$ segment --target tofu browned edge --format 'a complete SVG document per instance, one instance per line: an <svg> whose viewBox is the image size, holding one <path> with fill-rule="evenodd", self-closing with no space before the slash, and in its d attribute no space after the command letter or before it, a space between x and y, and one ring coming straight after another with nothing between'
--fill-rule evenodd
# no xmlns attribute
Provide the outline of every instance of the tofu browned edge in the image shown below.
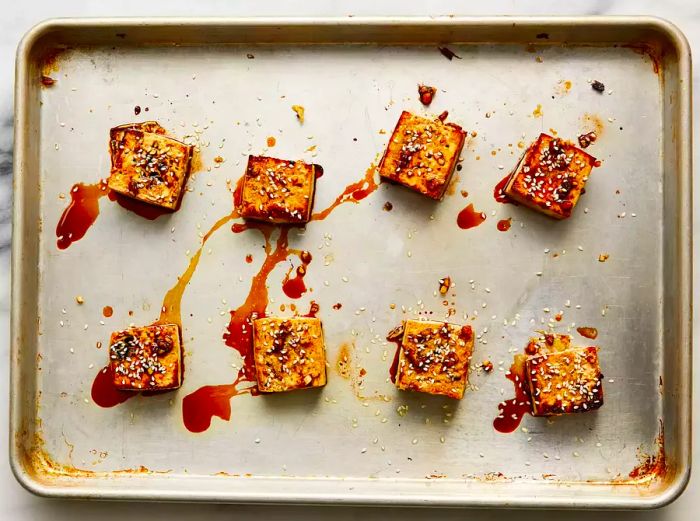
<svg viewBox="0 0 700 521"><path fill-rule="evenodd" d="M241 215L244 219L250 219L268 223L279 224L292 224L290 225L303 224L309 222L313 213L313 206L315 198L316 186L316 179L319 171L322 173L323 169L320 165L299 160L291 160L276 158L268 156L258 156L249 154L248 161L243 177L242 185L241 189L234 194L234 206L240 211ZM244 204L243 197L250 173L256 164L261 164L267 161L288 163L292 161L295 165L300 162L310 170L311 185L310 194L305 210L305 214L302 219L297 220L274 218L270 219L260 215L256 215L244 214Z"/></svg>
<svg viewBox="0 0 700 521"><path fill-rule="evenodd" d="M547 134L541 132L535 141L532 142L521 155L515 167L510 173L508 177L508 181L503 189L503 193L509 198L515 202L555 219L560 220L564 220L569 218L580 197L580 193L568 214L566 215L550 210L546 206L542 206L531 200L522 196L517 192L512 190L514 184L516 180L516 174L519 172L529 153L539 144L543 137L553 138ZM567 145L572 147L588 156L594 161L593 156L581 150L573 144L567 142Z"/></svg>
<svg viewBox="0 0 700 521"><path fill-rule="evenodd" d="M459 125L452 123L445 123L439 119L435 119L436 124L448 126L458 131L460 139L455 152L448 167L448 175L440 193L438 194L427 194L414 189L414 188L406 186L409 189L435 200L441 200L446 190L449 185L461 154L466 137L466 133ZM381 160L377 168L377 170L382 178L392 183L401 184L397 181L386 176L381 175L386 160L389 155L389 151L390 145L401 129L408 128L408 124L404 127L404 119L411 116L422 117L413 115L407 111L402 111L401 115L391 135Z"/></svg>
<svg viewBox="0 0 700 521"><path fill-rule="evenodd" d="M181 204L188 178L191 172L194 147L167 135L167 130L156 121L150 120L138 123L131 123L119 125L110 129L109 138L110 164L111 162L110 175L114 164L114 157L118 152L117 145L119 133L130 131L145 133L151 133L161 135L170 140L175 141L182 145L188 149L188 156L182 183L182 189L179 191L178 198L173 206L164 205L160 205L154 202L134 197L132 194L111 188L110 189L120 196L127 197L142 203L159 207L174 212L178 210Z"/></svg>

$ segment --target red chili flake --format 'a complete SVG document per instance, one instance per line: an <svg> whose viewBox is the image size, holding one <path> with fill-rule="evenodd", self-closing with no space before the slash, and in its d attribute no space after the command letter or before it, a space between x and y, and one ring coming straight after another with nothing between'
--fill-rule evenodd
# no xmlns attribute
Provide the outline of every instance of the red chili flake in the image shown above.
<svg viewBox="0 0 700 521"><path fill-rule="evenodd" d="M444 56L450 61L454 58L461 59L461 57L457 55L450 49L446 47L439 47L439 50L443 56Z"/></svg>
<svg viewBox="0 0 700 521"><path fill-rule="evenodd" d="M419 98L422 104L426 106L430 105L437 91L437 89L431 86L419 84L418 87Z"/></svg>
<svg viewBox="0 0 700 521"><path fill-rule="evenodd" d="M447 119L448 115L448 111L443 111L438 117L439 120L443 122Z"/></svg>
<svg viewBox="0 0 700 521"><path fill-rule="evenodd" d="M579 135L578 137L578 141L581 148L586 148L597 140L597 134L593 131L588 133Z"/></svg>
<svg viewBox="0 0 700 521"><path fill-rule="evenodd" d="M56 79L49 77L51 76L42 75L40 80L42 85L47 86L53 86L56 82L58 80L54 80Z"/></svg>

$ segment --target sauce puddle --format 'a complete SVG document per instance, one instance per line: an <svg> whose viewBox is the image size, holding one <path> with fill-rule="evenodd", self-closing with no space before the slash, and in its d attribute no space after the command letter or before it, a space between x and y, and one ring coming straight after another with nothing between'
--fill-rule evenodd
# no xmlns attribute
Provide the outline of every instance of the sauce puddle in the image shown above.
<svg viewBox="0 0 700 521"><path fill-rule="evenodd" d="M506 376L514 384L515 398L501 402L498 406L500 413L493 421L493 425L496 430L501 433L510 433L516 430L525 414L531 413L532 408L529 394L524 386L524 380L518 374L515 364L513 364Z"/></svg>
<svg viewBox="0 0 700 521"><path fill-rule="evenodd" d="M473 204L470 204L465 208L458 214L457 221L458 226L462 229L467 229L475 227L481 224L486 220L486 216L483 212L479 212L475 210Z"/></svg>

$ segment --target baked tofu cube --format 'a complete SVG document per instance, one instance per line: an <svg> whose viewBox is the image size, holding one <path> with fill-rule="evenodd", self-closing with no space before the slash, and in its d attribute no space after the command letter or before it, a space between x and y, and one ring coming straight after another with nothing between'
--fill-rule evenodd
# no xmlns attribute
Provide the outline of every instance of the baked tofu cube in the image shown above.
<svg viewBox="0 0 700 521"><path fill-rule="evenodd" d="M582 347L530 356L527 361L527 374L534 416L548 416L589 411L601 407L603 403L602 375L600 371L597 351L597 347Z"/></svg>
<svg viewBox="0 0 700 521"><path fill-rule="evenodd" d="M265 393L282 392L306 388L321 387L326 384L326 359L321 321L316 318L296 317L294 318L260 318L253 321L253 338L254 358L257 380L258 390Z"/></svg>
<svg viewBox="0 0 700 521"><path fill-rule="evenodd" d="M124 125L110 129L110 140L111 171L108 183L109 188L118 193L146 203L173 210L177 208L190 168L193 147L164 135L166 131L155 122Z"/></svg>
<svg viewBox="0 0 700 521"><path fill-rule="evenodd" d="M543 133L525 152L505 187L504 193L514 201L522 204L557 219L564 219L570 216L584 188L592 169L596 164L596 159L570 143Z"/></svg>
<svg viewBox="0 0 700 521"><path fill-rule="evenodd" d="M464 143L466 132L454 123L445 123L439 119L434 120L420 117L405 111L401 115L379 166L380 177L404 186L436 200L441 199L448 185L455 168Z"/></svg>
<svg viewBox="0 0 700 521"><path fill-rule="evenodd" d="M301 161L294 161L250 155L237 203L240 215L244 218L284 224L308 223L312 212L316 175L320 169L319 165L307 164Z"/></svg>
<svg viewBox="0 0 700 521"><path fill-rule="evenodd" d="M147 390L166 390L180 387L182 378L181 363L181 345L178 325L168 324L132 328L112 333L109 352L110 365L114 380L114 384L118 389L138 391Z"/></svg>
<svg viewBox="0 0 700 521"><path fill-rule="evenodd" d="M407 320L404 325L404 331L401 343L396 381L397 388L404 390L411 390L446 396L457 399L463 398L467 381L469 365L473 349L473 332L471 327L467 325L463 326L442 322Z"/></svg>

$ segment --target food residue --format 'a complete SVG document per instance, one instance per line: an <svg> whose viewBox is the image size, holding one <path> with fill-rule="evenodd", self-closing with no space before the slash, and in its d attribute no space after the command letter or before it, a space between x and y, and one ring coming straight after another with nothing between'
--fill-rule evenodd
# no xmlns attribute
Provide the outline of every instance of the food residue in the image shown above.
<svg viewBox="0 0 700 521"><path fill-rule="evenodd" d="M84 299L81 295L77 295L75 299L77 303L78 304L80 305L84 303Z"/></svg>
<svg viewBox="0 0 700 521"><path fill-rule="evenodd" d="M592 89L600 93L603 93L605 89L605 85L601 82L597 80L594 80L591 84Z"/></svg>
<svg viewBox="0 0 700 521"><path fill-rule="evenodd" d="M497 227L498 230L503 232L508 231L511 227L512 218L508 218L506 219L498 220Z"/></svg>
<svg viewBox="0 0 700 521"><path fill-rule="evenodd" d="M580 146L585 149L597 140L597 134L593 131L587 133L579 135L578 140Z"/></svg>
<svg viewBox="0 0 700 521"><path fill-rule="evenodd" d="M543 113L541 104L537 104L536 108L534 109L532 113L533 117L538 118L542 117Z"/></svg>
<svg viewBox="0 0 700 521"><path fill-rule="evenodd" d="M469 204L467 207L460 211L457 218L457 222L458 226L462 229L467 229L475 227L481 224L486 220L486 216L484 212L479 212L475 210L473 204Z"/></svg>
<svg viewBox="0 0 700 521"><path fill-rule="evenodd" d="M493 369L493 363L489 360L484 360L482 363L482 367L485 372L490 373Z"/></svg>
<svg viewBox="0 0 700 521"><path fill-rule="evenodd" d="M439 279L439 293L442 295L448 294L447 293L451 286L451 278L448 276L443 278Z"/></svg>
<svg viewBox="0 0 700 521"><path fill-rule="evenodd" d="M432 102L437 90L436 88L431 86L419 84L418 87L419 98L421 103L426 106L429 106Z"/></svg>
<svg viewBox="0 0 700 521"><path fill-rule="evenodd" d="M590 339L596 339L598 335L598 331L596 328L592 327L577 327L576 329L579 334L584 337Z"/></svg>
<svg viewBox="0 0 700 521"><path fill-rule="evenodd" d="M598 261L602 263L607 261L610 255L607 253L601 253L598 258Z"/></svg>
<svg viewBox="0 0 700 521"><path fill-rule="evenodd" d="M460 59L462 58L456 54L450 49L446 47L440 47L438 48L442 55L446 57L448 60L452 61L454 57L455 58Z"/></svg>
<svg viewBox="0 0 700 521"><path fill-rule="evenodd" d="M387 201L383 206L383 210L388 212L392 210L393 209L393 205L391 202Z"/></svg>
<svg viewBox="0 0 700 521"><path fill-rule="evenodd" d="M266 138L266 143L268 147L274 147L276 144L276 139L274 136L270 136Z"/></svg>
<svg viewBox="0 0 700 521"><path fill-rule="evenodd" d="M296 114L296 116L300 123L304 123L305 114L305 110L303 106L299 105L292 105L292 109Z"/></svg>
<svg viewBox="0 0 700 521"><path fill-rule="evenodd" d="M54 85L55 84L57 80L51 77L46 75L42 75L40 80L42 85L45 86L49 87Z"/></svg>
<svg viewBox="0 0 700 521"><path fill-rule="evenodd" d="M113 308L110 306L104 306L102 312L104 317L108 318L112 316L113 314Z"/></svg>

